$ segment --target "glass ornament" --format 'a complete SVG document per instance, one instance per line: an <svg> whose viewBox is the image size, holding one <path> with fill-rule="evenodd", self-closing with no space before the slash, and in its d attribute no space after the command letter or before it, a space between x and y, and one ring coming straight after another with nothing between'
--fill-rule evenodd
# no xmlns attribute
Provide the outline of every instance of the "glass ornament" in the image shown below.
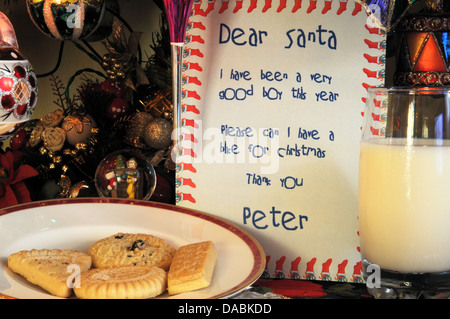
<svg viewBox="0 0 450 319"><path fill-rule="evenodd" d="M24 57L20 51L14 29L7 16L0 11L0 140L8 139L15 133L20 125L30 119L37 102L38 92L38 85L37 78L29 61Z"/></svg>
<svg viewBox="0 0 450 319"><path fill-rule="evenodd" d="M133 150L125 150L127 149L114 152L108 155L101 161L96 170L95 177L95 186L99 197L125 198L128 199L149 200L156 187L156 173L153 166L145 156L140 152Z"/></svg>
<svg viewBox="0 0 450 319"><path fill-rule="evenodd" d="M31 19L38 29L51 38L62 40L80 40L93 35L101 23L105 12L106 0L26 0L28 12Z"/></svg>

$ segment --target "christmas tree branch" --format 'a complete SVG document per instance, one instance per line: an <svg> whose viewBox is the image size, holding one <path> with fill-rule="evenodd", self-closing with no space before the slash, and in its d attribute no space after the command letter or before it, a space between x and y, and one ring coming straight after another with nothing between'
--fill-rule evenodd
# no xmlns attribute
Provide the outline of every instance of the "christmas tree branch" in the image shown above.
<svg viewBox="0 0 450 319"><path fill-rule="evenodd" d="M66 114L66 113L70 107L69 103L69 99L66 98L63 92L64 90L64 86L58 76L52 75L51 76L51 85L53 92L53 94L58 98L53 102L62 109L64 114Z"/></svg>

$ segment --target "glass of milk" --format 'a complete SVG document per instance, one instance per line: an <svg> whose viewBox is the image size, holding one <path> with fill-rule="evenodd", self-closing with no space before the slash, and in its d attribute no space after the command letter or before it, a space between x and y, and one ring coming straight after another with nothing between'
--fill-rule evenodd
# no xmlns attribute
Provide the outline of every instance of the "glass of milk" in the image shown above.
<svg viewBox="0 0 450 319"><path fill-rule="evenodd" d="M365 281L369 292L376 298L450 298L450 88L430 88L392 87L390 88L371 88L368 92L365 110L360 154L358 204L360 244Z"/></svg>

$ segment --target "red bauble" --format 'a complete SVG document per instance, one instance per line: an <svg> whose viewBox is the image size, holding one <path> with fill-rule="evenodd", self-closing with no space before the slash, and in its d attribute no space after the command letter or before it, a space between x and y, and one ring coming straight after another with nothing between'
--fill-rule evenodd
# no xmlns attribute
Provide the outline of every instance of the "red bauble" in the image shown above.
<svg viewBox="0 0 450 319"><path fill-rule="evenodd" d="M107 108L107 117L112 120L116 120L120 118L128 113L130 109L130 107L127 101L121 98L114 98L111 103Z"/></svg>
<svg viewBox="0 0 450 319"><path fill-rule="evenodd" d="M110 79L106 79L101 85L101 89L105 91L114 95L119 98L123 98L125 95L125 88L121 82L116 80Z"/></svg>
<svg viewBox="0 0 450 319"><path fill-rule="evenodd" d="M24 129L20 129L11 137L10 142L10 146L12 150L18 150L25 146L25 145L27 141L27 135Z"/></svg>

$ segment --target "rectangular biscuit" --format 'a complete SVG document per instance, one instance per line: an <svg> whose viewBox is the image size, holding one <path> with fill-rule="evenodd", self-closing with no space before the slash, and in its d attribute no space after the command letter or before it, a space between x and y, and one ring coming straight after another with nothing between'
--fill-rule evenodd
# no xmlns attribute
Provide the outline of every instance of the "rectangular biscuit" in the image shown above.
<svg viewBox="0 0 450 319"><path fill-rule="evenodd" d="M168 274L168 293L172 295L204 288L210 285L218 254L214 244L210 241L205 241L203 242L190 244L180 247L176 252L171 264Z"/></svg>

